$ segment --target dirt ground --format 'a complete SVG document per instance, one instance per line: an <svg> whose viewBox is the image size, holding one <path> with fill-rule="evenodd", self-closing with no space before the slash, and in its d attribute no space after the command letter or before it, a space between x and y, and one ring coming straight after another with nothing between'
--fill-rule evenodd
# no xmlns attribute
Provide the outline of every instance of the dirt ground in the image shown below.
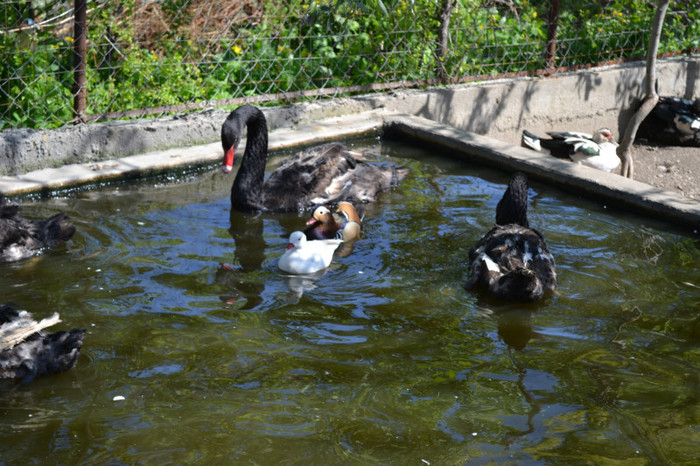
<svg viewBox="0 0 700 466"><path fill-rule="evenodd" d="M659 146L652 143L645 144L637 142L632 146L632 151L634 167L634 179L665 190L676 192L695 199L700 200L700 147L681 147Z"/></svg>

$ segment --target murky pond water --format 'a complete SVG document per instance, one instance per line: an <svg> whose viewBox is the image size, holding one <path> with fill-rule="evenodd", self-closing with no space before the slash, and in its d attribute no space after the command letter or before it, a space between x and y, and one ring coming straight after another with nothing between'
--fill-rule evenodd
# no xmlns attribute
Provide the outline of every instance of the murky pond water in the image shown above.
<svg viewBox="0 0 700 466"><path fill-rule="evenodd" d="M577 463L689 463L697 460L700 437L700 245L696 232L685 233L531 181L530 223L543 233L558 263L559 292L536 305L505 304L463 289L468 250L493 224L496 205L511 174L465 164L395 143L365 140L354 143L389 156L401 156L413 172L399 188L366 207L365 235L316 279L290 279L275 267L290 231L303 227L305 215L229 215L231 177L209 170L177 179L124 183L24 205L23 215L37 218L62 209L72 216L79 231L70 243L25 262L0 266L0 302L12 302L42 318L57 310L64 321L54 328L87 327L81 359L73 370L19 387L7 381L0 385L1 463L87 463L344 464Z"/></svg>

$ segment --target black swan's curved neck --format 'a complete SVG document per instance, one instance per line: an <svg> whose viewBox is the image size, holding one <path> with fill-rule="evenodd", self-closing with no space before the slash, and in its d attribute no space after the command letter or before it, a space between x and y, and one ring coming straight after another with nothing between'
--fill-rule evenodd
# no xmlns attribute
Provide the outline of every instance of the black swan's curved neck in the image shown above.
<svg viewBox="0 0 700 466"><path fill-rule="evenodd" d="M231 119L231 124L235 126L239 139L243 131L243 127L247 127L247 135L244 156L232 187L231 196L232 205L243 211L256 211L264 209L264 193L263 186L268 146L268 129L264 113L254 106L245 105L235 110L231 115L236 117Z"/></svg>
<svg viewBox="0 0 700 466"><path fill-rule="evenodd" d="M501 200L498 204L496 212L496 224L500 225L513 224L517 224L529 229L527 215L528 187L528 181L525 174L518 172L512 178Z"/></svg>

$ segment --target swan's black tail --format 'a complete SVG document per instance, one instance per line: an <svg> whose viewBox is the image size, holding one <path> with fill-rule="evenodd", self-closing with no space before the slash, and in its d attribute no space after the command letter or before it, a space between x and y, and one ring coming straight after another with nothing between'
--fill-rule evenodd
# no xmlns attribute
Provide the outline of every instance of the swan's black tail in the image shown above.
<svg viewBox="0 0 700 466"><path fill-rule="evenodd" d="M45 246L50 247L68 240L72 237L76 230L69 217L63 213L58 213L45 220L41 221L39 225L40 233L40 237Z"/></svg>

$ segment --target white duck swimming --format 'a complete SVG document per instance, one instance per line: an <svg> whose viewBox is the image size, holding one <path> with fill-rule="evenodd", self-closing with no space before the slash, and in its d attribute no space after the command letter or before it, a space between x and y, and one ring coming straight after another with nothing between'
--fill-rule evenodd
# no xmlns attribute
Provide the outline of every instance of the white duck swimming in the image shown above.
<svg viewBox="0 0 700 466"><path fill-rule="evenodd" d="M527 218L528 182L526 175L518 172L512 178L501 200L497 205L496 224L469 252L470 267L470 277L464 287L468 289L480 282L490 293L499 298L512 301L532 302L542 298L546 290L555 290L557 282L554 259L547 246L542 235L536 230L529 228L529 223Z"/></svg>
<svg viewBox="0 0 700 466"><path fill-rule="evenodd" d="M609 129L601 128L592 135L580 132L547 132L551 139L540 138L527 130L523 130L521 142L523 146L539 152L545 147L554 157L569 159L575 162L608 172L612 171L620 165L620 160L616 152L618 145Z"/></svg>
<svg viewBox="0 0 700 466"><path fill-rule="evenodd" d="M334 239L308 241L303 231L294 231L289 238L289 243L284 254L280 258L278 262L278 267L284 271L293 274L310 274L319 271L328 267L332 261L333 257L335 251L342 242L342 240Z"/></svg>
<svg viewBox="0 0 700 466"><path fill-rule="evenodd" d="M320 204L334 203L343 200L359 203L374 201L379 193L396 187L407 173L409 169L370 164L361 160L362 156L359 152L352 152L340 143L328 143L303 151L286 161L265 180L265 166L268 153L268 130L265 116L261 110L251 105L244 105L231 112L223 124L221 134L224 157L222 170L228 174L232 169L235 150L243 136L243 131L247 126L247 139L243 160L232 186L231 197L232 208L246 212L264 211L285 212L297 211Z"/></svg>

